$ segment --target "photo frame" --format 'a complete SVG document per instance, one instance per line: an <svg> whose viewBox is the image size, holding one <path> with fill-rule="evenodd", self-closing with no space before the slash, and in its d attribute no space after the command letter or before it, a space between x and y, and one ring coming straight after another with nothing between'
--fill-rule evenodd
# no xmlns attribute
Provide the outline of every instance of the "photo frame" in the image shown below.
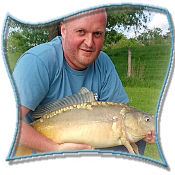
<svg viewBox="0 0 175 175"><path fill-rule="evenodd" d="M62 158L79 158L83 159L83 157L88 157L96 159L102 157L106 158L108 157L118 159L128 160L132 161L133 160L137 162L143 162L147 164L150 164L155 166L160 167L170 172L170 168L168 160L166 159L163 143L162 137L161 137L156 133L158 143L157 144L158 150L163 161L163 163L159 161L149 158L140 156L136 156L120 153L111 152L105 151L100 153L100 155L98 151L91 151L65 152L59 153L37 154L29 156L21 157L11 157L11 153L16 137L17 132L18 114L17 96L14 90L13 80L12 79L8 65L6 61L6 56L3 49L2 53L3 65L7 74L6 78L10 83L9 89L13 89L13 93L9 96L15 97L15 104L13 103L15 107L15 112L11 113L10 118L13 118L12 126L10 129L11 140L8 139L9 146L10 146L7 154L5 159L10 165L14 165L22 163L27 163L31 162L35 163L35 162L44 160L51 161ZM167 71L166 72L164 81L162 82L162 86L160 90L160 95L158 99L156 110L157 122L156 130L159 131L163 127L158 125L162 125L163 119L161 115L163 108L166 108L164 103L169 90L172 85L173 68L173 52L174 48L173 37L173 21L170 12L166 8L154 6L155 5L150 5L151 9L155 9L159 12L162 11L166 14L168 21L170 29L171 39L172 37L171 44L171 49L169 58L168 63ZM96 5L87 7L86 3L82 8L75 6L75 9L79 9L73 11L67 7L60 9L60 13L54 18L50 18L45 21L40 22L40 20L32 22L32 24L36 24L41 22L41 24L56 20L57 18L61 19L66 16L66 17L79 12L95 8L110 6L115 5L113 6L122 5L126 3L109 3L99 4L97 3ZM19 19L11 14L10 13L9 9L7 9L5 14L5 18L3 20L3 37L5 34L6 30L5 26L7 17L11 16L10 17L18 21L28 24L30 20L28 19L25 21ZM70 10L70 13L66 13L63 9L67 8L66 12ZM16 113L16 118L14 122L14 119L14 113ZM138 5L137 3L131 3L131 5ZM21 13L26 13L20 9Z"/></svg>

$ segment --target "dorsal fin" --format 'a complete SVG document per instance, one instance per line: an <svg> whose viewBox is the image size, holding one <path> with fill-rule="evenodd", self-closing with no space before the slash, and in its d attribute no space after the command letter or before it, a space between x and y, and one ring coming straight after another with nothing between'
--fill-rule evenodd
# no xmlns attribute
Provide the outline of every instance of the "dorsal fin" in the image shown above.
<svg viewBox="0 0 175 175"><path fill-rule="evenodd" d="M54 110L62 108L68 106L76 104L84 103L88 102L92 102L96 100L95 99L93 92L88 90L88 89L84 87L83 86L77 94L75 94L71 95L64 98L53 101L48 103L44 105L40 108L35 111L34 112L32 117L35 118L39 118L43 115L50 112L54 111Z"/></svg>

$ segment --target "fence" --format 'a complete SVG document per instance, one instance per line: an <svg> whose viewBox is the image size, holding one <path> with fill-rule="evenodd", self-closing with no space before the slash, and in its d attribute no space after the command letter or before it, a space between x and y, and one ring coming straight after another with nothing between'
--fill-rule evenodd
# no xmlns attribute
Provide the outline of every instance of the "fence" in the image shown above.
<svg viewBox="0 0 175 175"><path fill-rule="evenodd" d="M159 45L155 46L139 46L128 49L129 48L124 48L114 49L104 50L110 57L114 64L122 82L124 86L139 86L146 87L161 88L165 79L169 64L171 51L171 45Z"/></svg>

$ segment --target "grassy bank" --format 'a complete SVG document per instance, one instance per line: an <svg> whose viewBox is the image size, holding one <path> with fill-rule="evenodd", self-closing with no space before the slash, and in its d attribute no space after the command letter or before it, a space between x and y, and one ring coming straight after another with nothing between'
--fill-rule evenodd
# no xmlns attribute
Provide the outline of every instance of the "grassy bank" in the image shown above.
<svg viewBox="0 0 175 175"><path fill-rule="evenodd" d="M15 67L17 61L22 54L23 53L13 53L11 54L7 54L7 57L6 57L9 68L11 73L12 73Z"/></svg>
<svg viewBox="0 0 175 175"><path fill-rule="evenodd" d="M169 45L167 46L140 46L131 48L132 54L131 59L132 61L131 66L132 70L131 73L131 77L127 77L128 63L128 48L123 48L112 50L104 50L110 57L111 58L122 81L124 87L141 87L154 88L161 89L163 84L169 63L170 57L170 52L171 46Z"/></svg>

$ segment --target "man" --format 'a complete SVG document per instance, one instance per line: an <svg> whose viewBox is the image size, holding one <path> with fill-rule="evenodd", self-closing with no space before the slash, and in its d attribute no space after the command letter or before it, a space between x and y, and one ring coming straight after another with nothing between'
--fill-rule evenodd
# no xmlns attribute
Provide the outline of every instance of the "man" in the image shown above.
<svg viewBox="0 0 175 175"><path fill-rule="evenodd" d="M19 97L19 114L21 129L19 140L19 145L24 147L43 152L85 149L91 149L91 145L70 143L56 144L33 129L28 123L32 122L30 117L32 112L37 108L51 101L76 93L84 86L95 93L97 100L104 101L114 101L128 103L129 100L126 94L113 64L110 59L105 53L101 52L104 38L107 19L105 9L101 8L99 9L93 10L76 15L65 19L61 25L61 33L62 37L56 37L51 42L39 45L27 51L21 56L16 65L13 76ZM128 151L122 146L112 148L108 148L114 150L121 150ZM142 141L139 147L140 150L144 151L145 143ZM152 132L150 132L149 137L153 140Z"/></svg>

